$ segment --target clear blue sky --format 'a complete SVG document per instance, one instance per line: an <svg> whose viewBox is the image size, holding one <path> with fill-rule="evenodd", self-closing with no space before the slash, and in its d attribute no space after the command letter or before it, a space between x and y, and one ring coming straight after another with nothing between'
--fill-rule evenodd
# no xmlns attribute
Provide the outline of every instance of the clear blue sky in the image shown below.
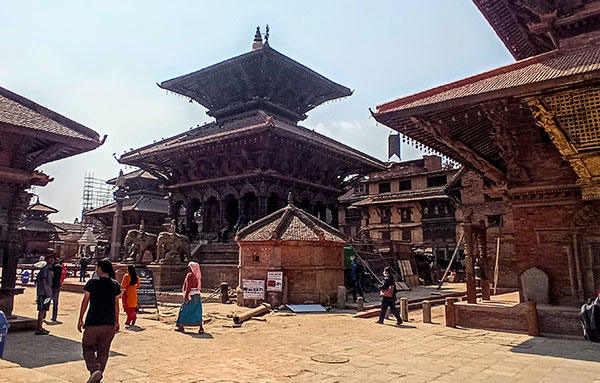
<svg viewBox="0 0 600 383"><path fill-rule="evenodd" d="M303 125L386 161L388 129L375 123L367 110L381 103L511 62L512 58L470 0L366 1L131 1L5 1L2 7L0 85L109 136L104 146L92 152L42 166L42 170L56 179L46 187L37 189L42 202L58 208L61 212L50 217L56 221L71 221L80 215L84 172L106 179L116 176L120 166L111 156L174 134L211 120L200 105L163 92L156 83L202 68L250 50L255 27L269 24L271 31L270 43L272 47L329 78L354 90L354 95L346 99L323 105L310 112ZM403 160L421 157L416 150L403 146Z"/></svg>

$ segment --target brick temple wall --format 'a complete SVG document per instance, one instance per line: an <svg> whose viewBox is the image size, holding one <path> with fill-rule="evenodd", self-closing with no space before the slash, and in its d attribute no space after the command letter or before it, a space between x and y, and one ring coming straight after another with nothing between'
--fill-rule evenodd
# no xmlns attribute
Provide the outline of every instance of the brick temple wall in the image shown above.
<svg viewBox="0 0 600 383"><path fill-rule="evenodd" d="M508 191L501 193L490 191L484 187L484 181L474 173L468 171L463 178L463 210L466 215L469 208L473 210L472 223L484 220L487 227L487 250L490 261L491 273L493 269L497 237L501 236L501 245L499 267L499 287L520 288L520 275L529 268L536 267L547 273L550 279L550 293L552 302L567 301L574 299L573 286L576 282L576 271L574 265L570 265L568 252L573 250L569 232L575 215L586 206L586 202L582 201L577 184L577 177L569 164L564 159L538 126L533 125L519 127L519 139L517 143L517 163L527 175L528 180L517 182L509 182ZM490 227L489 216L502 215L502 225L498 227ZM586 274L586 265L581 255L581 274Z"/></svg>

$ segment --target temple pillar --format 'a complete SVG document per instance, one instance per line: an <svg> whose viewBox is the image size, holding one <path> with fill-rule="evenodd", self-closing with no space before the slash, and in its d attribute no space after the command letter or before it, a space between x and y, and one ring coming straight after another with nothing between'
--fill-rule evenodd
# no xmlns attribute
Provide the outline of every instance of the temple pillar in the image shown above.
<svg viewBox="0 0 600 383"><path fill-rule="evenodd" d="M125 186L123 172L121 170L116 182L117 190L113 194L116 202L112 228L110 258L114 262L119 260L120 256L120 250L122 242L123 217L122 206L126 196Z"/></svg>
<svg viewBox="0 0 600 383"><path fill-rule="evenodd" d="M17 276L17 268L20 244L18 238L18 226L21 216L27 205L29 198L29 193L23 190L9 189L5 194L6 198L2 198L11 202L6 205L11 207L6 210L5 223L0 219L0 244L2 247L2 277L0 293L0 309L8 316L12 315L14 300L14 296L18 291L15 289Z"/></svg>
<svg viewBox="0 0 600 383"><path fill-rule="evenodd" d="M258 211L259 219L267 215L267 196L265 195L259 195L258 198Z"/></svg>
<svg viewBox="0 0 600 383"><path fill-rule="evenodd" d="M474 250L472 234L472 228L470 223L464 223L460 225L460 226L463 231L464 235L465 264L466 279L467 291L467 299L468 303L476 303L476 288L475 283L474 260Z"/></svg>

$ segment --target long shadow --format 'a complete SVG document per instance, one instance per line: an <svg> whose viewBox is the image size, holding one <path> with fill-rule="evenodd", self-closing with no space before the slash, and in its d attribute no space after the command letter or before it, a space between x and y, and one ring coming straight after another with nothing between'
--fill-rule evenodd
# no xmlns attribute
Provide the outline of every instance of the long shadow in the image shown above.
<svg viewBox="0 0 600 383"><path fill-rule="evenodd" d="M525 341L512 347L511 352L554 357L560 358L594 362L600 362L600 343L594 343L582 340L570 340L543 338L536 337Z"/></svg>
<svg viewBox="0 0 600 383"><path fill-rule="evenodd" d="M51 365L83 360L81 342L52 335L35 336L33 332L16 332L7 334L3 359L18 364L23 367L28 368L36 368ZM124 354L117 353L111 351L110 356L123 356Z"/></svg>

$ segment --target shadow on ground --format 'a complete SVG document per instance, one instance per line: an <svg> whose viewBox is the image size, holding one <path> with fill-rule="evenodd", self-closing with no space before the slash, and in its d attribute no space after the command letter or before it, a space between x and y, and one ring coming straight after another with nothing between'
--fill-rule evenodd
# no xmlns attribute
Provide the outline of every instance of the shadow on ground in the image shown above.
<svg viewBox="0 0 600 383"><path fill-rule="evenodd" d="M600 362L600 343L594 343L582 340L580 341L555 339L540 337L535 337L513 346L511 351L516 353L538 355L577 360L593 362Z"/></svg>
<svg viewBox="0 0 600 383"><path fill-rule="evenodd" d="M10 333L6 338L5 350L2 359L18 364L23 367L28 368L34 368L83 360L81 342L52 335L37 336L32 332L18 332L14 333ZM124 354L111 352L109 356L123 356Z"/></svg>

